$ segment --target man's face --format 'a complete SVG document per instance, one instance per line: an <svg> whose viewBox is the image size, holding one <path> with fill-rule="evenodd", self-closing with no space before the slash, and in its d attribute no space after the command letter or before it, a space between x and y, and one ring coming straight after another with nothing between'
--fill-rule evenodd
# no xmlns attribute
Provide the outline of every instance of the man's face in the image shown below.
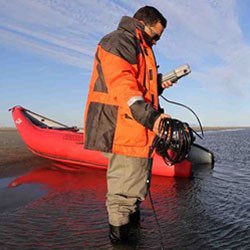
<svg viewBox="0 0 250 250"><path fill-rule="evenodd" d="M150 40L151 43L151 46L155 45L160 38L164 30L164 28L160 22L158 22L152 26L145 25L145 30L144 30L151 39L150 38L151 42Z"/></svg>

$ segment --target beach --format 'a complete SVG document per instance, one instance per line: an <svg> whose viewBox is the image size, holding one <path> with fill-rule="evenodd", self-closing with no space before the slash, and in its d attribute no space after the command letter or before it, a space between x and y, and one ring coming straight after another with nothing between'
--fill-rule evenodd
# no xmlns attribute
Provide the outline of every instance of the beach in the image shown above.
<svg viewBox="0 0 250 250"><path fill-rule="evenodd" d="M47 161L33 154L26 146L21 137L16 129L12 128L0 128L0 177L15 175L23 172L33 168L33 166L43 162L43 161Z"/></svg>
<svg viewBox="0 0 250 250"><path fill-rule="evenodd" d="M33 158L34 156L27 148L24 143L17 131L16 129L0 129L0 136L1 140L0 145L0 166L2 165L19 162L20 161L24 161Z"/></svg>

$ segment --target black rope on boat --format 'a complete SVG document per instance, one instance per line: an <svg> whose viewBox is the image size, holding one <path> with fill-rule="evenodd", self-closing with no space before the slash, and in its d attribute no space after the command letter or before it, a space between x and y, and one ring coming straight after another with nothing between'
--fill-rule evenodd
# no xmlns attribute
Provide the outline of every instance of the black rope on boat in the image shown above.
<svg viewBox="0 0 250 250"><path fill-rule="evenodd" d="M75 132L76 132L80 130L75 126L69 126L51 119L41 115L29 110L25 109L22 110L22 111L29 120L36 125L42 128L52 129L61 130L65 130ZM49 126L47 123L48 121L53 123L57 126Z"/></svg>
<svg viewBox="0 0 250 250"><path fill-rule="evenodd" d="M52 119L48 118L44 116L34 112L30 110L25 109L24 111L32 114L39 117L41 122L43 122L47 120L59 125L60 126L67 128L72 128L70 127L69 126L62 123L56 121Z"/></svg>

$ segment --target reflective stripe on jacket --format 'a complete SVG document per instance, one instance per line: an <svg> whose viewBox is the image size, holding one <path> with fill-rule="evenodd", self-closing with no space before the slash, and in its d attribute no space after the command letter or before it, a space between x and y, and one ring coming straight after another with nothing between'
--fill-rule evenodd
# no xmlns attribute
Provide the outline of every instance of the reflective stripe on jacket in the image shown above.
<svg viewBox="0 0 250 250"><path fill-rule="evenodd" d="M88 149L125 155L139 157L148 157L149 148L155 135L151 130L155 117L159 115L158 108L157 77L157 69L154 55L152 50L145 42L142 35L143 25L135 19L128 17L123 17L117 29L103 38L98 45L96 52L85 112L85 138L84 147Z"/></svg>

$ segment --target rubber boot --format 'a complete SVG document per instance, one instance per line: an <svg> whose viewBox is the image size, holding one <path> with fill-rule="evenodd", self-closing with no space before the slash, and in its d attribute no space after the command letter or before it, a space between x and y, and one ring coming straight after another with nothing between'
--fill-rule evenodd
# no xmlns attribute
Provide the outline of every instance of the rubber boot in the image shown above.
<svg viewBox="0 0 250 250"><path fill-rule="evenodd" d="M130 225L129 223L121 226L114 226L110 224L109 225L110 230L109 235L110 240L112 244L127 242L128 240L129 233L130 229Z"/></svg>
<svg viewBox="0 0 250 250"><path fill-rule="evenodd" d="M129 215L129 218L131 227L135 228L139 228L140 226L140 210L137 210L137 211Z"/></svg>

